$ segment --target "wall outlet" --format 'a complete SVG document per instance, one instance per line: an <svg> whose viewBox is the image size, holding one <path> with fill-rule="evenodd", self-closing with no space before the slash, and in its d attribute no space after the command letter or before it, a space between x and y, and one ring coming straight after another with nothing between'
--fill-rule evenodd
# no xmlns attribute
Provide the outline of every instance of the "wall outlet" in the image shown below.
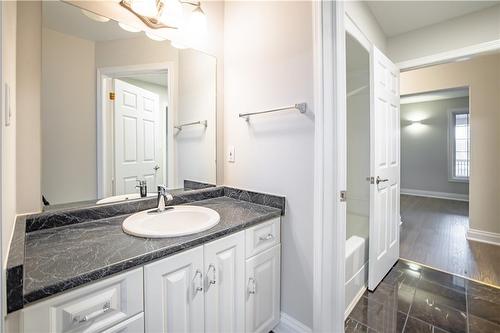
<svg viewBox="0 0 500 333"><path fill-rule="evenodd" d="M235 162L235 147L233 146L229 146L228 149L227 161L233 163Z"/></svg>

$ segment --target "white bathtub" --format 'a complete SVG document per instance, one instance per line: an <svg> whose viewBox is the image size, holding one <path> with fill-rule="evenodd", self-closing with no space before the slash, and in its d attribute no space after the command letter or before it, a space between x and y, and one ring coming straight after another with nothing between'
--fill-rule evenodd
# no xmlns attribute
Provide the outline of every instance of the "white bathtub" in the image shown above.
<svg viewBox="0 0 500 333"><path fill-rule="evenodd" d="M345 279L345 301L346 307L345 316L347 317L363 294L367 287L368 269L368 218L360 215L348 214L347 219L348 227L347 227L346 254Z"/></svg>

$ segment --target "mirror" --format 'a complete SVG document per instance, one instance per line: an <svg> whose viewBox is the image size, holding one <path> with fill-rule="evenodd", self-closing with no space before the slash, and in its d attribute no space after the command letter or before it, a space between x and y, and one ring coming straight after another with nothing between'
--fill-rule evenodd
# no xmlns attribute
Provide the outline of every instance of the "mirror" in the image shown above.
<svg viewBox="0 0 500 333"><path fill-rule="evenodd" d="M70 203L84 204L105 203L140 198L139 181L148 187L142 195L155 196L157 185L164 184L167 188L184 190L216 184L216 57L194 50L174 48L170 42L125 25L60 1L43 2L42 45L42 193L46 209Z"/></svg>

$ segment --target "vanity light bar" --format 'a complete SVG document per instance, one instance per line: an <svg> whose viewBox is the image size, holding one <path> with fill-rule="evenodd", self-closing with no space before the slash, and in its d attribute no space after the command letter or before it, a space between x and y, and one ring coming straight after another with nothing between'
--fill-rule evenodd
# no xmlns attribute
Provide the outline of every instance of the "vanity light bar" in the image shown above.
<svg viewBox="0 0 500 333"><path fill-rule="evenodd" d="M292 105L279 108L272 109L263 111L246 113L240 113L239 116L240 118L244 118L248 121L250 116L274 112L288 110L293 110L293 109L297 110L301 113L305 113L307 109L307 105L304 101L304 103L299 103Z"/></svg>

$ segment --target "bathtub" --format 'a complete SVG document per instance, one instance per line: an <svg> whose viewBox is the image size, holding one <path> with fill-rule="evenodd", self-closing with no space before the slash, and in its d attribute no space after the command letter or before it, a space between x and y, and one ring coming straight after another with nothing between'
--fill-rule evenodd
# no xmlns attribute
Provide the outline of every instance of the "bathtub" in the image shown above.
<svg viewBox="0 0 500 333"><path fill-rule="evenodd" d="M352 214L347 214L347 221L346 259L345 274L345 302L346 306L345 315L347 317L363 294L367 287L368 271L368 217Z"/></svg>

